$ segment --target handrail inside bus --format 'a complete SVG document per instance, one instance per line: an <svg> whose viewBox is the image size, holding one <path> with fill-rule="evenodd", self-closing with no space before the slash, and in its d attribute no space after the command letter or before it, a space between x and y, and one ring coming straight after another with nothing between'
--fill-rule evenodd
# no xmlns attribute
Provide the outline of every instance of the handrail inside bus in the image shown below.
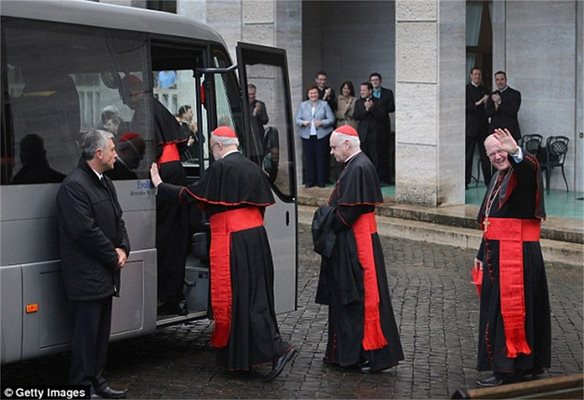
<svg viewBox="0 0 584 400"><path fill-rule="evenodd" d="M233 71L237 69L237 64L234 64L226 68L196 68L194 72L194 76L197 77L202 77L203 74L219 74L228 73Z"/></svg>

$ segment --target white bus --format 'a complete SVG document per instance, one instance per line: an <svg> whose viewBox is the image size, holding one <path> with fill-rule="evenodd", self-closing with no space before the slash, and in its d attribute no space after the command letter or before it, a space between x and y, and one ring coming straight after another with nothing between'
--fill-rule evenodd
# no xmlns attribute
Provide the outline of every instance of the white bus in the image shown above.
<svg viewBox="0 0 584 400"><path fill-rule="evenodd" d="M192 182L209 164L208 134L218 125L232 125L240 138L243 154L250 155L250 108L247 98L247 83L256 85L258 98L265 102L269 117L261 163L269 177L277 203L266 210L265 223L271 245L275 268L275 296L277 313L296 309L297 281L297 222L295 158L288 72L285 50L241 43L237 47L237 64L232 63L222 38L208 27L177 15L141 9L83 1L4 1L0 3L2 104L0 199L1 364L67 350L70 339L68 304L64 292L60 268L55 200L60 180L77 165L80 155L77 143L80 134L103 124L102 115L116 115L119 138L135 113L121 101L121 82L125 76L134 75L151 91L139 135L145 146L134 168L135 178L114 181L133 250L122 275L121 298L115 298L112 322L112 340L147 334L158 326L207 316L208 270L205 262L189 256L185 289L189 301L189 313L186 317L157 315L157 275L155 237L155 196L147 173L155 152L152 107L153 101L160 101L174 115L182 105L191 105L199 131L208 140L183 163Z"/></svg>

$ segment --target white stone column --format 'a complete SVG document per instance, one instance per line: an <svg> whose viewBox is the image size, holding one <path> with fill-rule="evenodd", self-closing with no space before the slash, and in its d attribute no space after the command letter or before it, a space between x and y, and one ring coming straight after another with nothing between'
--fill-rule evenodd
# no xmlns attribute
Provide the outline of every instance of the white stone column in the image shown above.
<svg viewBox="0 0 584 400"><path fill-rule="evenodd" d="M464 131L465 75L465 1L413 0L397 0L396 6L396 201L435 206L465 204L464 171L465 135Z"/></svg>
<svg viewBox="0 0 584 400"><path fill-rule="evenodd" d="M185 16L190 18L195 21L203 23L207 23L207 0L177 0L177 14Z"/></svg>

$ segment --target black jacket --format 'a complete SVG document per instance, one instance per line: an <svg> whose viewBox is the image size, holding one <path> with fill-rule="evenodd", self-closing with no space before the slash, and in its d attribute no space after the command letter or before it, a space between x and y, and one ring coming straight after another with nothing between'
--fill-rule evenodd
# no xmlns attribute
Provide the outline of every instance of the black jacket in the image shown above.
<svg viewBox="0 0 584 400"><path fill-rule="evenodd" d="M475 86L471 83L466 84L466 96L465 119L466 123L465 132L467 137L475 137L479 140L481 145L485 138L488 130L488 121L485 112L485 104L481 103L478 107L475 103L481 99L486 94L484 88L481 86Z"/></svg>
<svg viewBox="0 0 584 400"><path fill-rule="evenodd" d="M487 102L486 109L486 115L491 118L489 126L489 134L492 134L496 128L508 128L513 137L517 140L521 137L521 133L517 116L521 105L521 96L520 92L509 87L502 92L497 90L493 93L498 93L501 97L502 101L497 110L490 96Z"/></svg>
<svg viewBox="0 0 584 400"><path fill-rule="evenodd" d="M86 301L103 299L115 295L119 295L120 279L120 270L117 265L116 247L123 248L129 256L130 246L115 189L110 179L106 175L101 182L85 160L81 160L79 164L61 184L57 197L57 212L62 272L67 297L74 301Z"/></svg>
<svg viewBox="0 0 584 400"><path fill-rule="evenodd" d="M361 98L356 101L353 118L358 121L358 133L361 142L367 142L376 143L378 138L384 136L384 135L389 136L389 118L386 104L384 100L371 97L374 105L368 112L366 109L365 104L365 99Z"/></svg>

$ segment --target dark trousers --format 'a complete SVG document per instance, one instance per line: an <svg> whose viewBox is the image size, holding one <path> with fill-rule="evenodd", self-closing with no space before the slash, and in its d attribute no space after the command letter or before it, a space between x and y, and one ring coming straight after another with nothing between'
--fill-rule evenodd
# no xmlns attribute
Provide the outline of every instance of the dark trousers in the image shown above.
<svg viewBox="0 0 584 400"><path fill-rule="evenodd" d="M480 161L481 165L481 169L483 173L484 181L485 185L488 186L492 176L492 167L484 146L484 141L487 137L482 138L478 145Z"/></svg>
<svg viewBox="0 0 584 400"><path fill-rule="evenodd" d="M364 141L361 142L361 149L367 156L376 169L379 177L379 168L378 170L379 162L379 149L378 142L375 135L371 132L369 132L366 137Z"/></svg>
<svg viewBox="0 0 584 400"><path fill-rule="evenodd" d="M329 166L329 141L330 135L318 140L316 136L311 136L310 139L302 139L305 165L305 185L310 186L316 185L323 186L327 183L328 170Z"/></svg>
<svg viewBox="0 0 584 400"><path fill-rule="evenodd" d="M184 299L183 291L184 285L186 259L190 242L189 237L189 207L180 204L176 199L167 199L156 196L156 239L158 283L158 301L166 303L177 303ZM160 174L164 182L182 186L186 186L186 177L182 165L178 160L160 164Z"/></svg>
<svg viewBox="0 0 584 400"><path fill-rule="evenodd" d="M389 184L393 184L395 181L395 133L389 131L388 134L378 138L377 147L377 153L375 154L376 164L374 163L380 180L382 183Z"/></svg>
<svg viewBox="0 0 584 400"><path fill-rule="evenodd" d="M466 136L465 139L465 183L468 187L471 181L474 153L477 141L476 136Z"/></svg>
<svg viewBox="0 0 584 400"><path fill-rule="evenodd" d="M111 324L112 306L112 297L106 299L91 301L71 301L73 331L71 348L70 385L91 385L95 393L107 388L108 384L102 374L106 363Z"/></svg>

